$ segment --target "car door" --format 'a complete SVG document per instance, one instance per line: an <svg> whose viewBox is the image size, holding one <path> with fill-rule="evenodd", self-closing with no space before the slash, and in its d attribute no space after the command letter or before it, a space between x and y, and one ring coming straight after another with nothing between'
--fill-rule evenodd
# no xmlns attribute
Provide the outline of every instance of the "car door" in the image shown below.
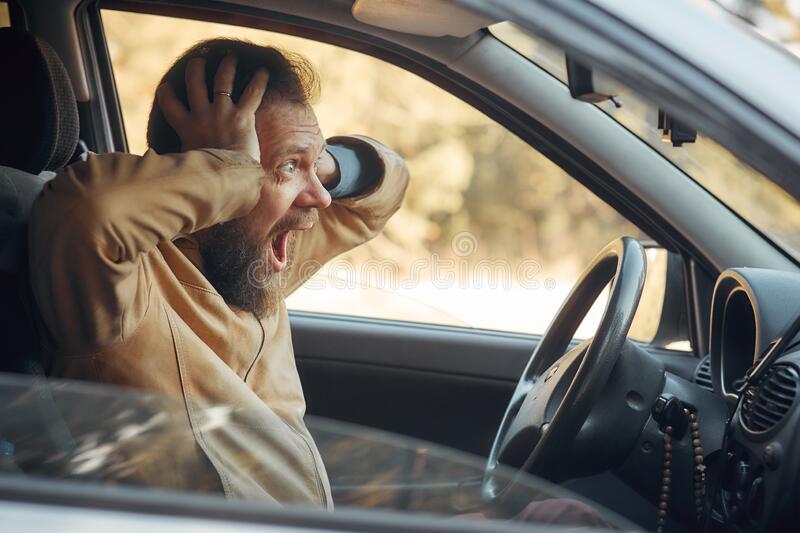
<svg viewBox="0 0 800 533"><path fill-rule="evenodd" d="M366 133L388 144L406 158L413 178L403 206L378 238L332 261L288 299L296 358L306 397L308 414L361 424L420 438L485 456L517 379L546 326L586 262L610 240L624 234L661 242L669 228L644 215L635 198L591 180L592 175L608 176L564 141L537 123L513 120L513 106L422 56L409 60L408 51L390 42L377 42L354 32L310 20L228 7L226 12L125 2L102 4L109 9L86 9L84 47L93 51L98 85L105 87L103 107L113 145L139 154L145 150L144 129L155 83L174 57L197 40L213 35L240 37L280 46L308 56L321 72L323 92L316 109L325 134ZM649 257L652 275L632 334L677 373L691 380L697 367L702 326L690 328L694 299L692 258L653 245ZM588 338L602 311L600 301L578 332ZM641 149L631 135L632 149Z"/></svg>

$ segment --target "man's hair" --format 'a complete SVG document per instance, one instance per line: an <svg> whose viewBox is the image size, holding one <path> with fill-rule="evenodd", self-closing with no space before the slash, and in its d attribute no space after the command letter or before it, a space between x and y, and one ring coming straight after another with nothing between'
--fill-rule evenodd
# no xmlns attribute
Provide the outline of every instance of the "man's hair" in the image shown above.
<svg viewBox="0 0 800 533"><path fill-rule="evenodd" d="M221 38L199 42L181 55L163 76L160 83L168 83L185 106L189 108L185 80L185 71L189 60L196 57L201 57L206 59L205 74L209 101L214 99L213 90L214 78L221 60L229 53L237 56L236 73L231 94L232 100L236 103L258 68L266 68L269 73L269 81L264 101L279 99L293 103L308 104L317 96L319 91L319 78L311 63L302 56L273 47L257 45L243 40ZM155 98L148 119L147 138L148 145L158 153L172 153L181 151L181 143L177 134L164 117Z"/></svg>

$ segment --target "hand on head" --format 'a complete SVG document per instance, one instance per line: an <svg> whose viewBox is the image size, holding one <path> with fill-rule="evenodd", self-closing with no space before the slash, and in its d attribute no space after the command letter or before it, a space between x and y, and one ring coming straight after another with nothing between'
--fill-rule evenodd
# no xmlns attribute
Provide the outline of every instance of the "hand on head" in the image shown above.
<svg viewBox="0 0 800 533"><path fill-rule="evenodd" d="M335 160L327 150L323 150L317 162L316 174L321 183L329 190L335 186L339 180L339 169Z"/></svg>
<svg viewBox="0 0 800 533"><path fill-rule="evenodd" d="M193 58L187 64L185 76L189 109L179 100L170 84L164 83L157 89L157 100L165 118L179 136L184 151L202 148L218 148L241 151L260 162L260 150L255 125L255 114L261 103L269 81L269 73L264 69L257 70L236 104L231 97L236 69L236 56L230 55L222 60L215 75L213 100L209 102L205 76L205 58Z"/></svg>

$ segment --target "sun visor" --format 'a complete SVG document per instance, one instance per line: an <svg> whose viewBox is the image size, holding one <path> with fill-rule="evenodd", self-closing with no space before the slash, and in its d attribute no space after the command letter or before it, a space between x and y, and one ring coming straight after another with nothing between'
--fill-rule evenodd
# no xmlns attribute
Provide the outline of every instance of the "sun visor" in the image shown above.
<svg viewBox="0 0 800 533"><path fill-rule="evenodd" d="M352 14L355 19L365 24L395 31L417 35L433 37L449 36L464 37L497 21L474 13L466 8L454 5L445 0L356 0L352 7Z"/></svg>

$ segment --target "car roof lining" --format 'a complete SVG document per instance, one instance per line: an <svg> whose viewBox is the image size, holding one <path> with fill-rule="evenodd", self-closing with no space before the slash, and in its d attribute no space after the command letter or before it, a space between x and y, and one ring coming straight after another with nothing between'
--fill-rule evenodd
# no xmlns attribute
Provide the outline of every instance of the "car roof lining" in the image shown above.
<svg viewBox="0 0 800 533"><path fill-rule="evenodd" d="M411 34L437 37L449 35L459 37L465 37L497 21L445 0L355 0L351 10L354 18L359 21L377 27Z"/></svg>

